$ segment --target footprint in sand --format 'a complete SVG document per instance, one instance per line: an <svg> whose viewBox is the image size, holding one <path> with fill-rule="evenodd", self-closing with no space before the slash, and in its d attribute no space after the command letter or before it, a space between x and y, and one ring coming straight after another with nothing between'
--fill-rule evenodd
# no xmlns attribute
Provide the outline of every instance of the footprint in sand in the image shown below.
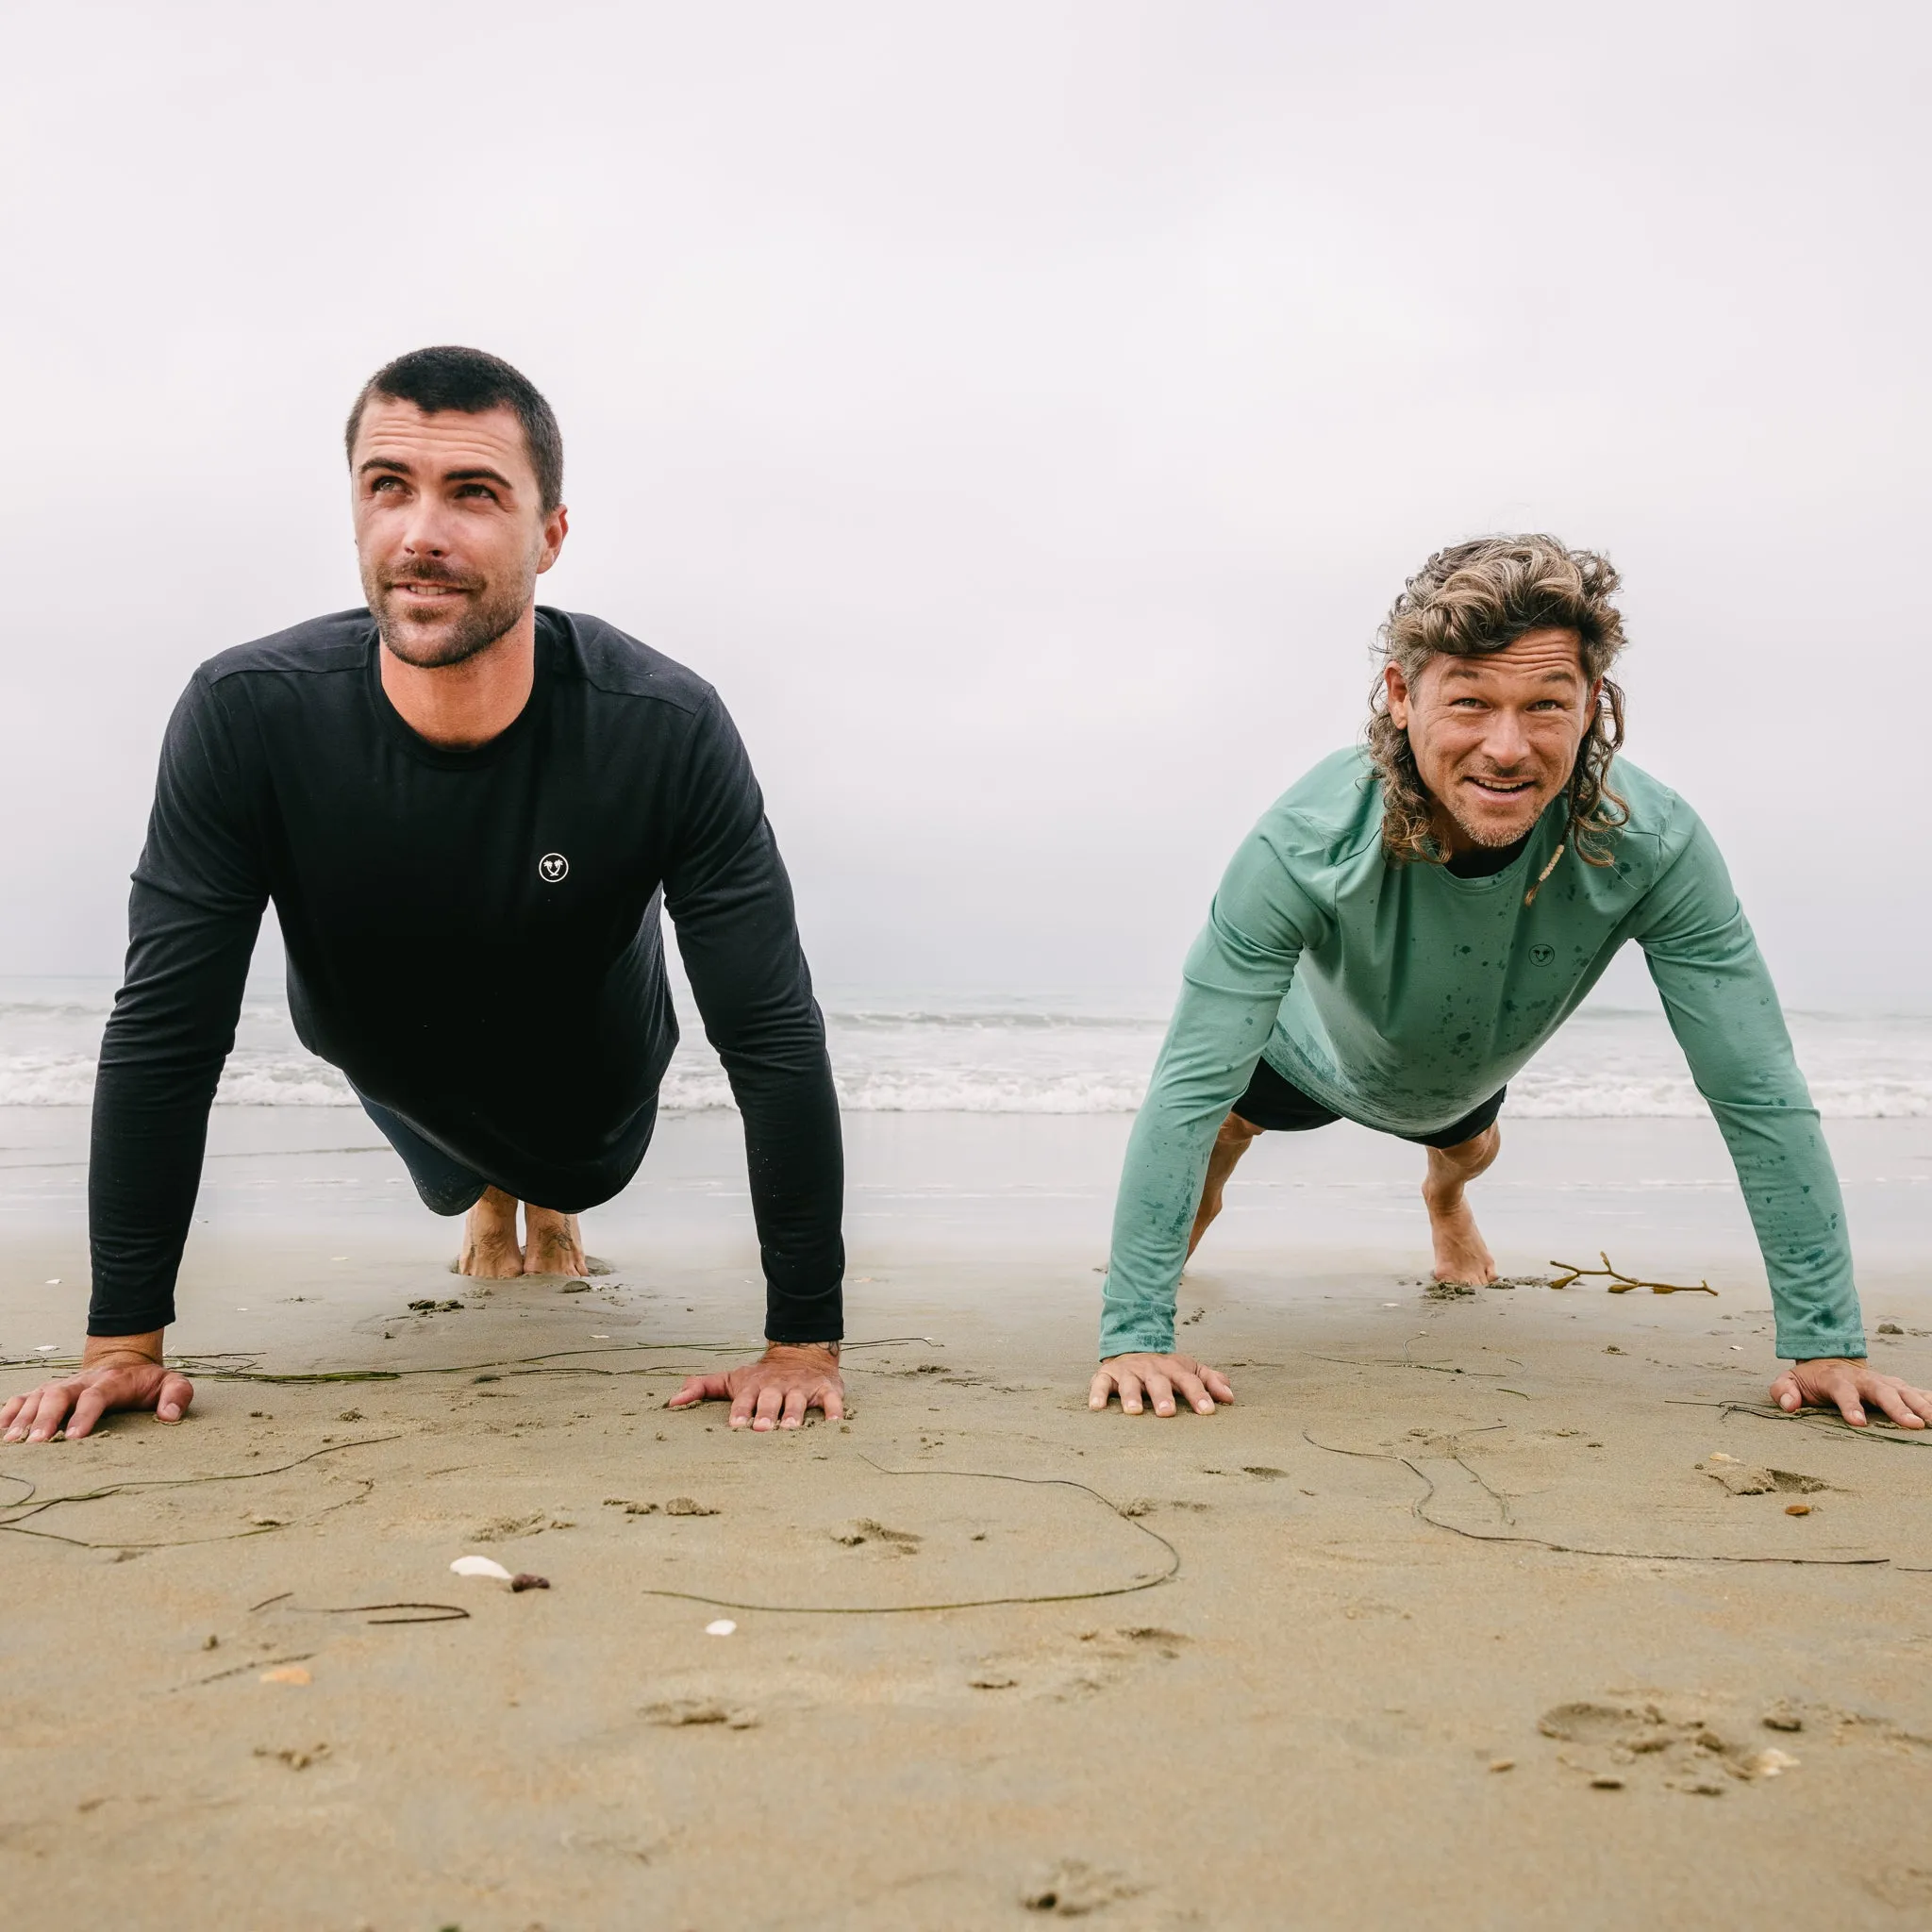
<svg viewBox="0 0 1932 1932"><path fill-rule="evenodd" d="M1722 1485L1731 1495L1745 1496L1780 1492L1801 1494L1815 1494L1832 1487L1823 1480L1804 1474L1743 1464L1721 1454L1693 1466Z"/></svg>
<svg viewBox="0 0 1932 1932"><path fill-rule="evenodd" d="M1191 1640L1184 1634L1154 1624L1085 1629L1058 1658L1008 1658L994 1655L967 1681L974 1690L1018 1689L1031 1662L1034 1694L1058 1700L1096 1693L1111 1688L1137 1668L1150 1662L1176 1661Z"/></svg>
<svg viewBox="0 0 1932 1932"><path fill-rule="evenodd" d="M758 1713L750 1708L731 1707L714 1700L684 1698L662 1701L642 1707L640 1713L650 1724L671 1728L719 1725L737 1730L754 1728L758 1723Z"/></svg>
<svg viewBox="0 0 1932 1932"><path fill-rule="evenodd" d="M1781 1747L1744 1734L1726 1736L1708 1722L1706 1712L1689 1705L1671 1711L1654 1701L1638 1704L1577 1701L1558 1705L1544 1712L1537 1726L1543 1736L1577 1748L1558 1754L1558 1763L1584 1776L1592 1789L1614 1790L1647 1783L1687 1794L1720 1798L1738 1787L1774 1778L1797 1767L1799 1760ZM1764 1721L1774 1729L1789 1728L1789 1708L1777 1706L1782 1722Z"/></svg>
<svg viewBox="0 0 1932 1932"><path fill-rule="evenodd" d="M1072 1918L1089 1915L1115 1903L1140 1895L1149 1889L1119 1874L1098 1868L1077 1859L1063 1859L1022 1890L1021 1902L1028 1911Z"/></svg>
<svg viewBox="0 0 1932 1932"><path fill-rule="evenodd" d="M882 1551L900 1556L916 1556L924 1540L919 1534L893 1529L869 1518L856 1521L850 1531L833 1532L833 1541L849 1549L875 1543Z"/></svg>

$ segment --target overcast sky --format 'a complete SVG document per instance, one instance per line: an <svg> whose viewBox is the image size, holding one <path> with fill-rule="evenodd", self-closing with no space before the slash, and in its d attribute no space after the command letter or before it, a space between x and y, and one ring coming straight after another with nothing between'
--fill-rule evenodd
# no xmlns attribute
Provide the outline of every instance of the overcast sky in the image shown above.
<svg viewBox="0 0 1932 1932"><path fill-rule="evenodd" d="M1713 5L912 4L105 6L0 4L0 334L7 378L0 971L113 972L164 718L194 663L229 644L358 602L339 425L362 377L402 349L461 341L507 355L549 394L564 425L572 536L544 600L604 615L718 683L752 745L823 981L1035 989L1166 985L1242 831L1310 762L1359 733L1373 630L1405 575L1441 543L1486 530L1538 527L1609 552L1627 577L1629 750L1714 825L1790 1004L1924 1003L1928 892L1921 695L1926 660L1928 15L1917 6Z"/></svg>

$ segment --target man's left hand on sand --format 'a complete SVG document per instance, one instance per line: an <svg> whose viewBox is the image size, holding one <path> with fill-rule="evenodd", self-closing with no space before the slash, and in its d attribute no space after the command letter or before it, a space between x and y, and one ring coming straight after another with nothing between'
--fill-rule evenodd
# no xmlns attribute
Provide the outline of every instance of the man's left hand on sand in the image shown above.
<svg viewBox="0 0 1932 1932"><path fill-rule="evenodd" d="M820 1408L827 1422L842 1421L845 1414L838 1344L770 1344L761 1359L724 1373L691 1376L666 1406L677 1409L707 1401L730 1401L730 1427L764 1431L803 1426L811 1408Z"/></svg>
<svg viewBox="0 0 1932 1932"><path fill-rule="evenodd" d="M1218 1404L1233 1404L1235 1393L1224 1374L1188 1355L1134 1353L1114 1357L1102 1363L1090 1384L1090 1408L1103 1410L1117 1391L1124 1413L1141 1414L1144 1398L1158 1416L1168 1417L1175 1414L1177 1397L1201 1414L1211 1414Z"/></svg>
<svg viewBox="0 0 1932 1932"><path fill-rule="evenodd" d="M1868 1426L1867 1404L1875 1407L1899 1427L1918 1430L1932 1422L1932 1392L1907 1384L1900 1377L1874 1370L1866 1360L1832 1357L1799 1361L1774 1381L1770 1396L1786 1412L1794 1412L1802 1407L1836 1407L1847 1423L1858 1427Z"/></svg>

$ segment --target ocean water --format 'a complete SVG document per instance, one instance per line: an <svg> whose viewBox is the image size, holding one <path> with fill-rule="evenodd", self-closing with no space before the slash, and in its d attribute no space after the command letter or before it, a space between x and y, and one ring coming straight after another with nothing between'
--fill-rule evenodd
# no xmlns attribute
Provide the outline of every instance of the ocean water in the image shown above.
<svg viewBox="0 0 1932 1932"><path fill-rule="evenodd" d="M1166 1022L1161 997L928 993L833 989L822 993L841 1103L848 1110L1050 1114L1130 1113L1141 1102ZM1587 1007L1510 1085L1509 1111L1520 1117L1694 1117L1705 1110L1660 1012ZM1932 1016L1796 1012L1788 1015L1800 1059L1821 1110L1828 1118L1932 1117ZM108 978L0 978L0 1106L75 1106L91 1101L95 1052L115 986ZM356 1104L341 1074L299 1047L278 985L251 987L216 1105L339 1107ZM668 1110L691 1111L730 1107L729 1085L684 1002L685 1035L662 1092Z"/></svg>

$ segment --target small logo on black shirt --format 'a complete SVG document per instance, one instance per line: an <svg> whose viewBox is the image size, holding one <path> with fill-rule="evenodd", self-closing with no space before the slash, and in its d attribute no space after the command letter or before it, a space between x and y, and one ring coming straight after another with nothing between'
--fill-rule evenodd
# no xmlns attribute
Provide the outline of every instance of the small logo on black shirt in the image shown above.
<svg viewBox="0 0 1932 1932"><path fill-rule="evenodd" d="M566 857L559 853L552 852L542 856L538 862L539 876L544 883L553 884L560 882L568 875L569 862Z"/></svg>

